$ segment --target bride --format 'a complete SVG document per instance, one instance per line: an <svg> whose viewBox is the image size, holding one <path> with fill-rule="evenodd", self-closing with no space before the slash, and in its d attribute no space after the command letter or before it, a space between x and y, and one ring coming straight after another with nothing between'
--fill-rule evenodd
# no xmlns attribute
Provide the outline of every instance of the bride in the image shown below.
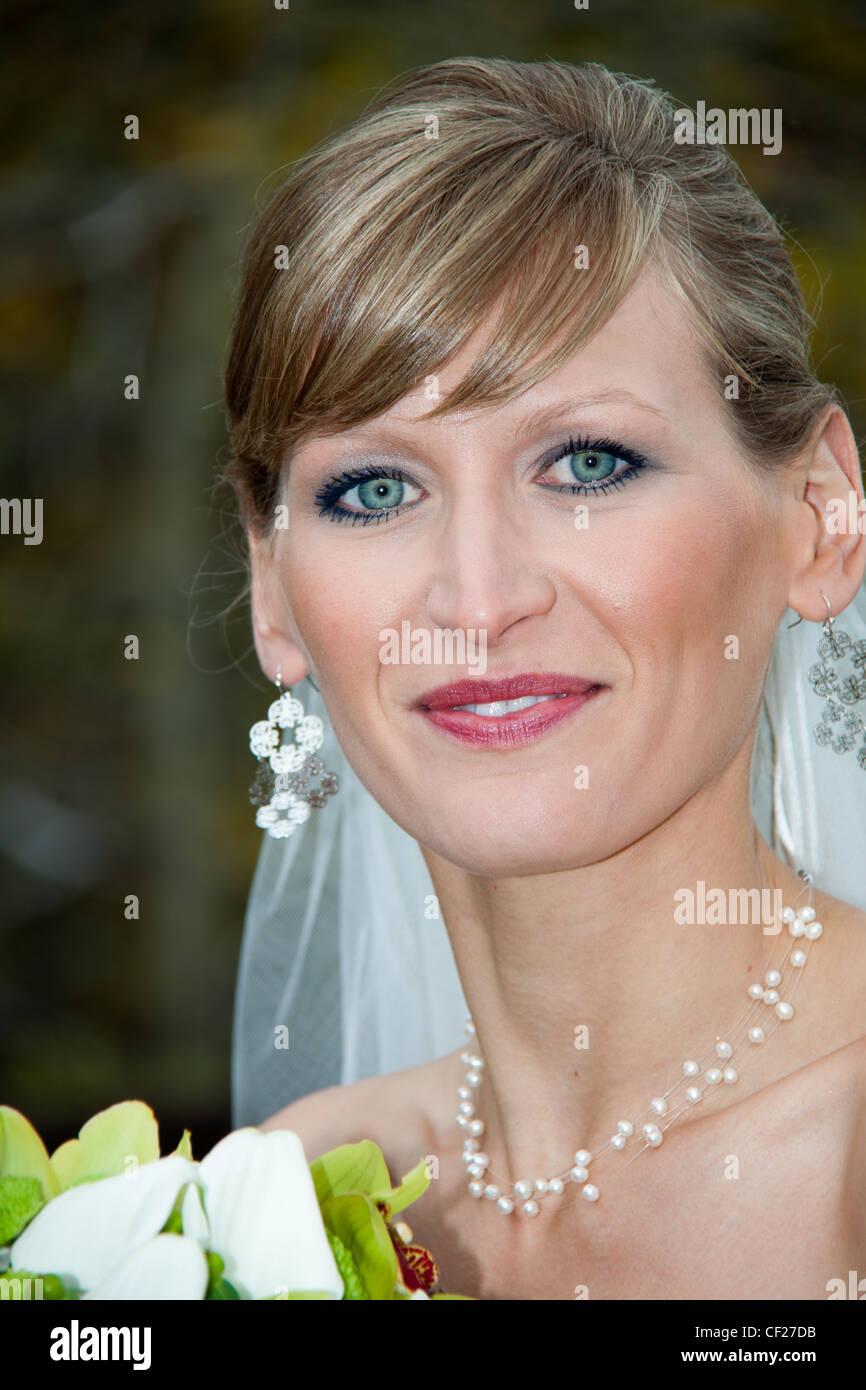
<svg viewBox="0 0 866 1390"><path fill-rule="evenodd" d="M339 1143L374 1138L397 1177L426 1156L432 1182L410 1217L415 1239L434 1250L442 1288L484 1299L826 1299L833 1280L866 1267L866 911L865 847L866 753L858 750L866 650L836 636L860 619L866 548L860 527L833 523L864 497L856 444L836 393L813 375L801 289L778 229L720 146L675 140L677 106L664 92L601 67L458 58L411 74L378 98L356 122L301 159L253 225L225 373L236 487L249 540L254 641L263 673L286 688L310 677L369 814L382 815L422 859L460 980L448 997L472 1016L466 1036L410 1065L414 1014L446 1008L424 970L386 973L431 903L415 900L370 947L364 912L382 909L365 860L364 828L343 849L344 931L372 992L379 963L390 982L379 1011L397 1035L388 1073L322 1085L312 1057L306 1089L261 1124L298 1132L309 1158ZM426 666L383 659L383 633L481 633L486 662ZM288 1023L303 1044L309 1026L346 1035L336 961L306 986ZM789 722L772 724L772 771L754 760L773 681L783 721L808 700L808 739L792 746ZM791 747L810 794L784 792ZM755 820L755 767L769 808L763 831ZM796 857L824 836L829 849L819 864ZM822 695L828 697L821 746L811 737ZM294 854L310 828L269 844ZM325 824L347 787L310 815ZM252 1025L270 1038L274 1020L259 1010Z"/></svg>

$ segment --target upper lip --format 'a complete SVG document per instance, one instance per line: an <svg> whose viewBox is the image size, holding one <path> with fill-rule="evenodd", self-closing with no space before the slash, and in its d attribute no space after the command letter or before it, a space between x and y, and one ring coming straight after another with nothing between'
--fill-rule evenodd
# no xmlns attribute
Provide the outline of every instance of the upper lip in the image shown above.
<svg viewBox="0 0 866 1390"><path fill-rule="evenodd" d="M599 682L579 677L549 673L529 672L503 678L466 679L429 690L416 699L417 706L430 709L452 708L457 706L518 699L524 697L563 694L582 694L595 687Z"/></svg>

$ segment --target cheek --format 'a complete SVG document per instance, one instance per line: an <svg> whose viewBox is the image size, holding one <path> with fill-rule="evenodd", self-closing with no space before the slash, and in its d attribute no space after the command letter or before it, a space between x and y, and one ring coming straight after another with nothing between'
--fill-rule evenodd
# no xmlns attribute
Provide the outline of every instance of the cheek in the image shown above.
<svg viewBox="0 0 866 1390"><path fill-rule="evenodd" d="M337 686L360 670L365 670L369 679L370 663L378 661L378 634L389 622L389 616L395 605L394 589L396 577L392 569L365 554L362 564L351 543L329 544L318 536L307 538L299 534L289 545L283 574L286 592L292 595L291 607L296 629L314 664L328 684Z"/></svg>

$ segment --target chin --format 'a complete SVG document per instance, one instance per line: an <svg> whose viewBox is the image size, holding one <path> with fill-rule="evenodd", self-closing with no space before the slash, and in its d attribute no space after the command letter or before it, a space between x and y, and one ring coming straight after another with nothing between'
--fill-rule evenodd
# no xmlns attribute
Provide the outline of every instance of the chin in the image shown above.
<svg viewBox="0 0 866 1390"><path fill-rule="evenodd" d="M421 829L415 837L443 860L479 877L504 878L549 874L585 866L616 852L618 844L602 843L596 836L587 836L586 823L569 826L564 819L551 812L545 824L534 817L530 823L511 809L490 815L489 811L475 822L443 817L437 825ZM443 824L447 824L447 832L443 835Z"/></svg>

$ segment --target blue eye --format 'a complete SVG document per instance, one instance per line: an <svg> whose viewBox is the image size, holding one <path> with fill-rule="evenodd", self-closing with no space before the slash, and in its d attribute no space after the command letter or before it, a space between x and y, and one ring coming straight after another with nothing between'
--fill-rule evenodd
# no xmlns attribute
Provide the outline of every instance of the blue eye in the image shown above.
<svg viewBox="0 0 866 1390"><path fill-rule="evenodd" d="M370 467L343 473L329 480L316 494L315 499L319 506L319 515L326 515L333 521L351 520L353 524L386 521L398 515L402 504L406 503L406 488L412 487L421 492L399 468L380 468ZM348 501L350 506L336 506L339 500Z"/></svg>
<svg viewBox="0 0 866 1390"><path fill-rule="evenodd" d="M556 490L565 490L581 494L604 493L624 485L648 465L644 457L610 439L593 441L570 439L545 466L545 473L562 464L560 475L555 484L545 484ZM617 471L620 464L625 466Z"/></svg>

